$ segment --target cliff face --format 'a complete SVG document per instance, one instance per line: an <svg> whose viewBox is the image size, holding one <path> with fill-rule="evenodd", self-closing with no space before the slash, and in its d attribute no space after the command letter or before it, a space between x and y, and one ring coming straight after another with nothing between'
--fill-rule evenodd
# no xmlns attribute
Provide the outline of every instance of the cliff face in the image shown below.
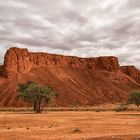
<svg viewBox="0 0 140 140"><path fill-rule="evenodd" d="M117 58L112 56L111 57L107 57L89 58L81 58L69 56L57 55L45 53L29 53L27 49L11 48L6 52L6 53L4 61L4 71L5 69L4 75L5 75L10 78L15 77L16 74L21 73L28 73L32 68L41 66L60 67L82 68L86 68L95 70L105 70L109 71L118 70L120 69L119 63Z"/></svg>
<svg viewBox="0 0 140 140"><path fill-rule="evenodd" d="M29 55L28 50L26 49L13 48L9 49L6 53L4 60L4 67L5 73L4 75L8 77L9 79L9 77L13 77L18 73L22 73L27 72L29 71L31 67L30 64L30 60L28 59Z"/></svg>
<svg viewBox="0 0 140 140"><path fill-rule="evenodd" d="M133 78L136 77L140 77L140 70L138 69L134 66L121 66L121 71L126 74Z"/></svg>
<svg viewBox="0 0 140 140"><path fill-rule="evenodd" d="M140 83L140 70L138 69L134 66L121 66L121 71L127 75L133 78L136 82Z"/></svg>
<svg viewBox="0 0 140 140"><path fill-rule="evenodd" d="M6 51L4 61L4 65L0 66L0 106L25 106L25 104L18 101L16 97L17 95L16 91L18 83L23 83L30 80L36 82L41 85L47 86L51 86L58 91L59 95L55 105L59 106L80 105L92 105L104 103L111 103L118 102L126 100L129 93L133 90L140 90L140 74L139 70L132 66L120 66L117 58L113 56L105 57L81 58L70 56L57 55L53 54L45 53L37 53L29 52L27 49L11 48Z"/></svg>
<svg viewBox="0 0 140 140"><path fill-rule="evenodd" d="M3 65L0 65L0 76L3 76L4 70L4 69Z"/></svg>

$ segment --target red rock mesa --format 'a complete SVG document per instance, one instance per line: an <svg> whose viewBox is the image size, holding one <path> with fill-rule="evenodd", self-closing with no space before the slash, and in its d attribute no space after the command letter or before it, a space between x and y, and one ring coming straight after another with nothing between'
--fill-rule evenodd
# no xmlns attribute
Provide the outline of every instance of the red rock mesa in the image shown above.
<svg viewBox="0 0 140 140"><path fill-rule="evenodd" d="M140 89L140 71L133 66L119 66L118 58L113 56L105 57L82 58L71 56L67 56L45 53L38 53L30 52L26 49L14 48L7 49L4 59L4 64L0 66L0 106L21 106L26 104L19 102L16 98L17 94L16 91L18 83L23 83L29 80L33 80L39 84L46 86L49 85L53 87L57 90L59 94L58 98L53 105L62 106L75 105L73 106L80 105L92 105L104 103L109 102L109 103L118 102L126 100L128 95L130 91Z"/></svg>

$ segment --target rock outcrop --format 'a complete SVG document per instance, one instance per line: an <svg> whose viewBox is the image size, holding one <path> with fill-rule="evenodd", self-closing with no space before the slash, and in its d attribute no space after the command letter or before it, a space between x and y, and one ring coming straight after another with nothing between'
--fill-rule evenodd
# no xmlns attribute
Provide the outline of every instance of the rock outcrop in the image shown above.
<svg viewBox="0 0 140 140"><path fill-rule="evenodd" d="M121 71L126 74L133 78L136 77L140 77L140 70L138 69L134 66L121 66Z"/></svg>
<svg viewBox="0 0 140 140"><path fill-rule="evenodd" d="M30 69L31 68L30 61L28 58L29 57L29 53L27 49L11 48L7 50L4 60L4 64L5 76L9 78L11 77L15 77L17 73L21 73L28 72Z"/></svg>

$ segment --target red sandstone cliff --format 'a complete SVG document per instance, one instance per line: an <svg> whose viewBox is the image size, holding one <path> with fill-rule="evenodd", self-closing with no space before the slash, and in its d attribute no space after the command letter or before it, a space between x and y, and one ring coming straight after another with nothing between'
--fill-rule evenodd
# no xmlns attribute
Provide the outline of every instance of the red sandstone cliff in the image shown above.
<svg viewBox="0 0 140 140"><path fill-rule="evenodd" d="M26 49L10 48L6 53L4 60L4 65L0 67L0 90L2 91L0 94L0 106L22 106L16 99L16 92L17 84L21 82L25 82L29 80L32 80L40 84L45 85L51 85L59 92L59 96L57 102L56 100L56 105L62 105L60 106L71 105L92 105L100 103L121 101L127 99L127 96L130 91L136 89L140 89L140 71L134 67L130 66L120 67L119 63L117 58L112 56L106 57L81 58L70 56L57 55L45 53L34 53L30 52Z"/></svg>
<svg viewBox="0 0 140 140"><path fill-rule="evenodd" d="M126 74L130 76L131 77L140 77L140 70L138 69L134 66L121 66L121 71Z"/></svg>
<svg viewBox="0 0 140 140"><path fill-rule="evenodd" d="M3 65L0 65L0 76L3 76L4 69Z"/></svg>
<svg viewBox="0 0 140 140"><path fill-rule="evenodd" d="M140 83L140 70L138 69L134 66L121 66L121 71L131 77L139 83Z"/></svg>
<svg viewBox="0 0 140 140"><path fill-rule="evenodd" d="M81 58L69 56L57 55L45 53L29 53L27 49L11 48L6 52L4 63L5 74L7 77L11 77L13 73L14 74L23 73L28 73L32 68L41 66L60 67L82 68L86 68L96 70L105 70L109 71L118 70L120 69L119 63L117 58L112 56L108 57L89 58Z"/></svg>

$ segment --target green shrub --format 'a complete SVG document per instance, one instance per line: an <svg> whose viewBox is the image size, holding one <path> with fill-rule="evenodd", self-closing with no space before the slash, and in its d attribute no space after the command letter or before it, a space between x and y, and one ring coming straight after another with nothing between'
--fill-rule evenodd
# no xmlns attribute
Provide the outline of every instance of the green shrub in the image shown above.
<svg viewBox="0 0 140 140"><path fill-rule="evenodd" d="M133 91L129 96L128 100L128 104L135 104L138 108L140 105L140 91Z"/></svg>

